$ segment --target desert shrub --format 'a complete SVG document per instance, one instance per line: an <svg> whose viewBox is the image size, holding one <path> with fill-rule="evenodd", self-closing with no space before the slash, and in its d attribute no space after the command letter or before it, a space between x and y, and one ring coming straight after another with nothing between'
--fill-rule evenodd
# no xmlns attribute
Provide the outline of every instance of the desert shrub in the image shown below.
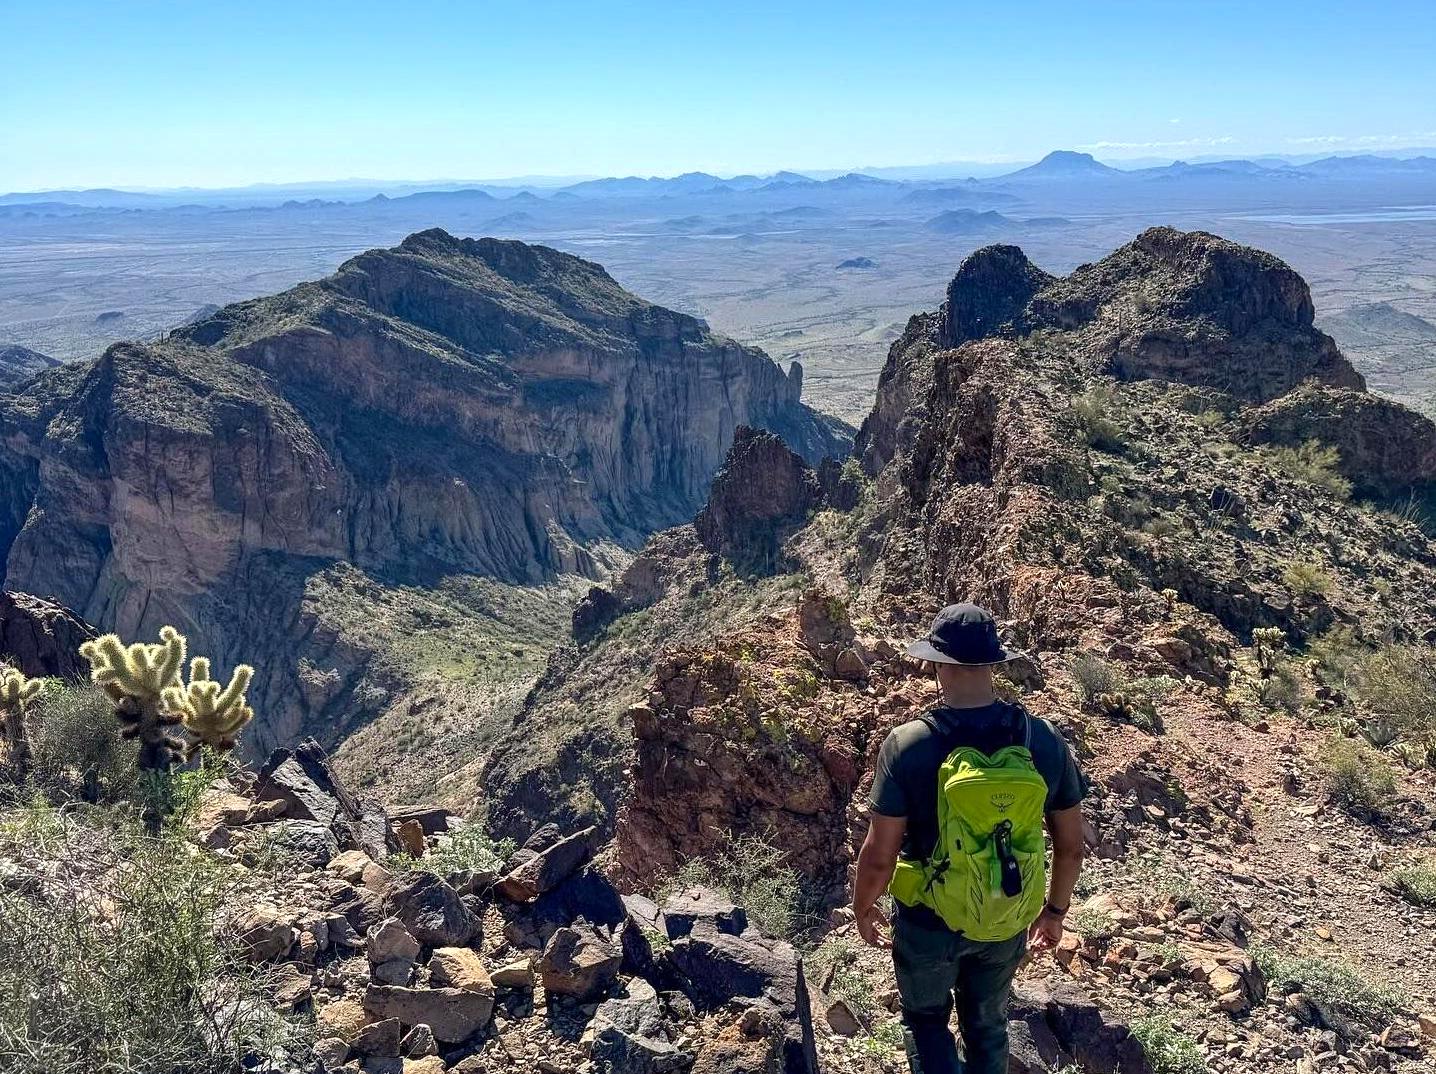
<svg viewBox="0 0 1436 1074"><path fill-rule="evenodd" d="M1340 452L1336 449L1311 438L1297 447L1279 446L1266 448L1261 454L1269 466L1289 476L1313 485L1339 499L1349 499L1352 489L1351 482L1339 473Z"/></svg>
<svg viewBox="0 0 1436 1074"><path fill-rule="evenodd" d="M1361 700L1372 713L1392 724L1397 734L1416 739L1436 734L1436 659L1430 650L1410 647L1386 646L1360 659L1357 675L1357 691Z"/></svg>
<svg viewBox="0 0 1436 1074"><path fill-rule="evenodd" d="M1300 991L1325 1014L1333 1017L1338 1024L1333 1027L1349 1036L1357 1025L1380 1030L1402 1009L1399 999L1389 988L1368 979L1348 962L1329 958L1285 955L1269 947L1257 946L1252 949L1253 958L1275 990L1287 993Z"/></svg>
<svg viewBox="0 0 1436 1074"><path fill-rule="evenodd" d="M493 841L480 824L470 823L458 828L437 846L419 858L401 854L391 855L388 865L396 871L418 870L446 878L454 874L467 872L476 873L497 871L514 851L515 847L511 840Z"/></svg>
<svg viewBox="0 0 1436 1074"><path fill-rule="evenodd" d="M745 909L750 920L763 932L783 939L798 940L810 932L816 921L796 870L787 864L787 853L760 837L749 835L732 839L725 851L706 857L689 859L663 887L665 893L695 886L708 887L720 892Z"/></svg>
<svg viewBox="0 0 1436 1074"><path fill-rule="evenodd" d="M136 767L137 743L123 738L113 714L113 703L93 685L52 682L32 709L34 768L31 776L38 786L63 797L82 797L95 802L138 801L141 793L141 780Z"/></svg>
<svg viewBox="0 0 1436 1074"><path fill-rule="evenodd" d="M1256 688L1258 698L1266 708L1294 714L1300 710L1303 698L1301 679L1289 662L1283 661L1272 668L1265 678L1260 681Z"/></svg>
<svg viewBox="0 0 1436 1074"><path fill-rule="evenodd" d="M1332 581L1330 575L1320 567L1301 561L1294 561L1287 564L1282 570L1282 580L1290 592L1299 599L1313 599L1324 596L1332 589Z"/></svg>
<svg viewBox="0 0 1436 1074"><path fill-rule="evenodd" d="M1389 763L1374 751L1338 736L1329 742L1321 757L1324 784L1330 799L1346 811L1358 817L1371 820L1383 820L1389 812L1396 789L1394 774Z"/></svg>
<svg viewBox="0 0 1436 1074"><path fill-rule="evenodd" d="M1436 860L1412 864L1395 870L1389 879L1389 886L1399 896L1413 905L1428 908L1436 908Z"/></svg>
<svg viewBox="0 0 1436 1074"><path fill-rule="evenodd" d="M1323 682L1344 690L1350 688L1358 673L1366 651L1356 637L1354 630L1349 626L1338 624L1310 642L1305 653L1314 663L1318 675Z"/></svg>
<svg viewBox="0 0 1436 1074"><path fill-rule="evenodd" d="M1092 653L1080 653L1069 661L1069 671L1072 676L1077 700L1084 709L1094 709L1097 697L1120 691L1125 681L1120 671L1104 658Z"/></svg>
<svg viewBox="0 0 1436 1074"><path fill-rule="evenodd" d="M879 1012L873 980L862 972L859 962L859 947L849 938L842 936L830 936L805 960L811 964L810 979L820 982L828 980L827 995L843 1000L862 1021L871 1022Z"/></svg>
<svg viewBox="0 0 1436 1074"><path fill-rule="evenodd" d="M1115 389L1097 384L1072 399L1072 412L1088 445L1099 450L1116 453L1121 452L1125 447L1125 439L1119 424L1122 412L1119 399Z"/></svg>
<svg viewBox="0 0 1436 1074"><path fill-rule="evenodd" d="M1068 927L1084 938L1100 942L1108 940L1115 936L1117 929L1115 921L1110 913L1084 905L1075 911L1068 922Z"/></svg>
<svg viewBox="0 0 1436 1074"><path fill-rule="evenodd" d="M1159 1016L1149 1016L1134 1021L1131 1025L1132 1034L1139 1041L1155 1074L1207 1074L1207 1068L1201 1047L1195 1040L1176 1028L1170 1020Z"/></svg>
<svg viewBox="0 0 1436 1074"><path fill-rule="evenodd" d="M224 939L224 920L239 901L223 865L174 834L150 836L128 821L108 826L82 824L38 803L0 828L0 853L27 882L0 887L0 1069L17 1074L138 1074L153 1071L202 1074L240 1069L288 1052L300 1066L306 1043L299 1028L276 1013L264 999L262 981Z"/></svg>

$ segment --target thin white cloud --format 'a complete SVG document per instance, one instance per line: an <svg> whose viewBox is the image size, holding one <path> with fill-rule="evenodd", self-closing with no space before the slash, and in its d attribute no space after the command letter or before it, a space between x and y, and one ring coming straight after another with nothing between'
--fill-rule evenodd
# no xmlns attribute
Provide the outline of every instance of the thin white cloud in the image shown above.
<svg viewBox="0 0 1436 1074"><path fill-rule="evenodd" d="M1230 136L1220 137L1197 137L1175 140L1159 140L1135 142L1113 141L1100 141L1077 146L1078 149L1099 151L1116 150L1140 150L1190 148L1208 148L1232 144L1237 140Z"/></svg>
<svg viewBox="0 0 1436 1074"><path fill-rule="evenodd" d="M1325 135L1294 137L1289 137L1284 140L1288 145L1374 147L1383 146L1397 148L1413 146L1423 142L1436 141L1436 131L1378 135Z"/></svg>

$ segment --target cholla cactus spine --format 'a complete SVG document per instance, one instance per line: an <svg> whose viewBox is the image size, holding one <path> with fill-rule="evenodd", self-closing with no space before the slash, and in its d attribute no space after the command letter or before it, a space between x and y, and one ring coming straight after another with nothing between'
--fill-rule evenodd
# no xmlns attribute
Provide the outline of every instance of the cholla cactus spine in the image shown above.
<svg viewBox="0 0 1436 1074"><path fill-rule="evenodd" d="M177 716L186 730L197 739L189 753L203 745L218 750L229 750L235 746L238 733L253 717L254 713L247 703L245 693L255 671L250 665L241 664L236 667L228 685L222 690L219 682L210 678L210 661L204 657L196 657L191 661L189 683L165 687L162 696L162 706L167 713Z"/></svg>
<svg viewBox="0 0 1436 1074"><path fill-rule="evenodd" d="M167 688L180 685L180 673L186 654L186 639L172 625L161 628L159 643L136 643L126 646L116 634L108 634L82 645L79 651L92 665L91 679L115 702L115 715L121 724L123 737L141 739L139 766L144 769L165 770L189 752L186 743L169 732L168 728L181 722L181 716L162 707L162 695Z"/></svg>
<svg viewBox="0 0 1436 1074"><path fill-rule="evenodd" d="M0 708L4 715L4 729L9 759L17 774L23 777L29 770L32 754L25 722L25 711L28 705L43 689L45 682L44 678L28 678L20 670L4 665L0 670Z"/></svg>

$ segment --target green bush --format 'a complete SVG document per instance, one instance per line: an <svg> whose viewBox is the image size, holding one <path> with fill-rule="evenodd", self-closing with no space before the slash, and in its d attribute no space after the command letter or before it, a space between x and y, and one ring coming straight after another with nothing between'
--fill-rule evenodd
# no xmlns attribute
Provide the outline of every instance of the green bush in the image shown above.
<svg viewBox="0 0 1436 1074"><path fill-rule="evenodd" d="M1332 1027L1349 1036L1357 1025L1378 1030L1388 1024L1401 1010L1400 1000L1389 988L1369 980L1350 964L1340 960L1311 956L1294 956L1284 955L1268 947L1252 948L1252 956L1274 990L1288 993L1300 991L1325 1014L1338 1022Z"/></svg>
<svg viewBox="0 0 1436 1074"><path fill-rule="evenodd" d="M53 682L31 708L34 763L32 778L37 786L62 797L80 797L97 802L140 801L142 789L136 763L138 743L123 738L113 714L113 702L92 685Z"/></svg>
<svg viewBox="0 0 1436 1074"><path fill-rule="evenodd" d="M1374 751L1338 736L1329 742L1321 757L1325 787L1330 798L1343 809L1360 818L1379 821L1387 818L1396 790L1394 774L1389 763Z"/></svg>
<svg viewBox="0 0 1436 1074"><path fill-rule="evenodd" d="M1108 661L1094 653L1079 653L1070 660L1068 666L1073 679L1076 698L1081 707L1088 710L1095 708L1097 698L1104 694L1119 693L1125 684L1125 678L1118 669Z"/></svg>
<svg viewBox="0 0 1436 1074"><path fill-rule="evenodd" d="M1292 477L1320 488L1334 497L1344 500L1349 498L1352 490L1351 482L1339 473L1340 454L1337 449L1312 439L1296 447L1278 446L1264 449L1262 456L1271 467Z"/></svg>
<svg viewBox="0 0 1436 1074"><path fill-rule="evenodd" d="M1391 874L1389 887L1399 896L1413 905L1426 908L1436 908L1436 860L1420 863L1416 863L1396 870Z"/></svg>
<svg viewBox="0 0 1436 1074"><path fill-rule="evenodd" d="M813 967L808 973L811 980L821 982L831 977L827 992L830 997L843 1000L862 1022L871 1023L879 1012L873 980L863 973L859 964L860 948L850 939L841 935L827 938L805 961Z"/></svg>
<svg viewBox="0 0 1436 1074"><path fill-rule="evenodd" d="M1360 660L1357 675L1359 697L1366 707L1382 719L1391 723L1398 734L1411 739L1423 739L1436 734L1436 657L1429 649L1397 646L1385 646Z"/></svg>
<svg viewBox="0 0 1436 1074"><path fill-rule="evenodd" d="M469 823L453 832L437 846L418 859L402 854L391 855L388 865L396 871L418 870L447 878L453 874L466 872L479 873L498 870L516 848L511 840L493 841L479 824Z"/></svg>
<svg viewBox="0 0 1436 1074"><path fill-rule="evenodd" d="M724 852L708 857L690 859L663 888L664 894L694 886L708 887L721 893L745 909L750 920L765 934L797 942L811 932L816 922L796 871L787 864L787 854L761 838L752 835L735 838Z"/></svg>
<svg viewBox="0 0 1436 1074"><path fill-rule="evenodd" d="M1078 426L1089 446L1106 452L1119 453L1125 448L1125 438L1118 422L1122 414L1119 397L1114 389L1106 386L1095 385L1073 399L1072 410Z"/></svg>
<svg viewBox="0 0 1436 1074"><path fill-rule="evenodd" d="M1332 627L1309 644L1306 651L1308 657L1315 662L1317 672L1321 680L1327 684L1345 690L1349 689L1358 676L1365 652L1351 627L1339 624Z"/></svg>
<svg viewBox="0 0 1436 1074"><path fill-rule="evenodd" d="M149 1074L210 1074L239 1070L288 1053L295 1065L306 1065L304 1033L265 1002L261 979L222 939L228 911L243 904L220 863L171 833L151 837L129 820L112 826L82 824L38 803L0 827L0 854L19 875L45 880L0 887L0 1068L11 1074Z"/></svg>
<svg viewBox="0 0 1436 1074"><path fill-rule="evenodd" d="M1169 1020L1159 1016L1149 1016L1134 1021L1131 1025L1132 1034L1140 1043L1155 1074L1207 1074L1207 1067L1201 1047L1195 1040L1176 1028Z"/></svg>
<svg viewBox="0 0 1436 1074"><path fill-rule="evenodd" d="M1291 593L1299 599L1313 599L1324 596L1332 589L1332 580L1329 574L1321 568L1302 561L1294 561L1287 564L1282 573L1283 582Z"/></svg>

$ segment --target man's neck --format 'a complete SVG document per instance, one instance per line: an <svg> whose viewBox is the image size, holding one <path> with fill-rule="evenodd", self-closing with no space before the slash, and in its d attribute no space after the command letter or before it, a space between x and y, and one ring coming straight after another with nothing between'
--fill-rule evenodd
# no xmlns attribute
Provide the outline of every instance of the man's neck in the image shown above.
<svg viewBox="0 0 1436 1074"><path fill-rule="evenodd" d="M990 684L984 684L971 689L965 689L948 687L940 690L941 701L944 706L956 709L970 709L988 706L996 702L996 695Z"/></svg>

